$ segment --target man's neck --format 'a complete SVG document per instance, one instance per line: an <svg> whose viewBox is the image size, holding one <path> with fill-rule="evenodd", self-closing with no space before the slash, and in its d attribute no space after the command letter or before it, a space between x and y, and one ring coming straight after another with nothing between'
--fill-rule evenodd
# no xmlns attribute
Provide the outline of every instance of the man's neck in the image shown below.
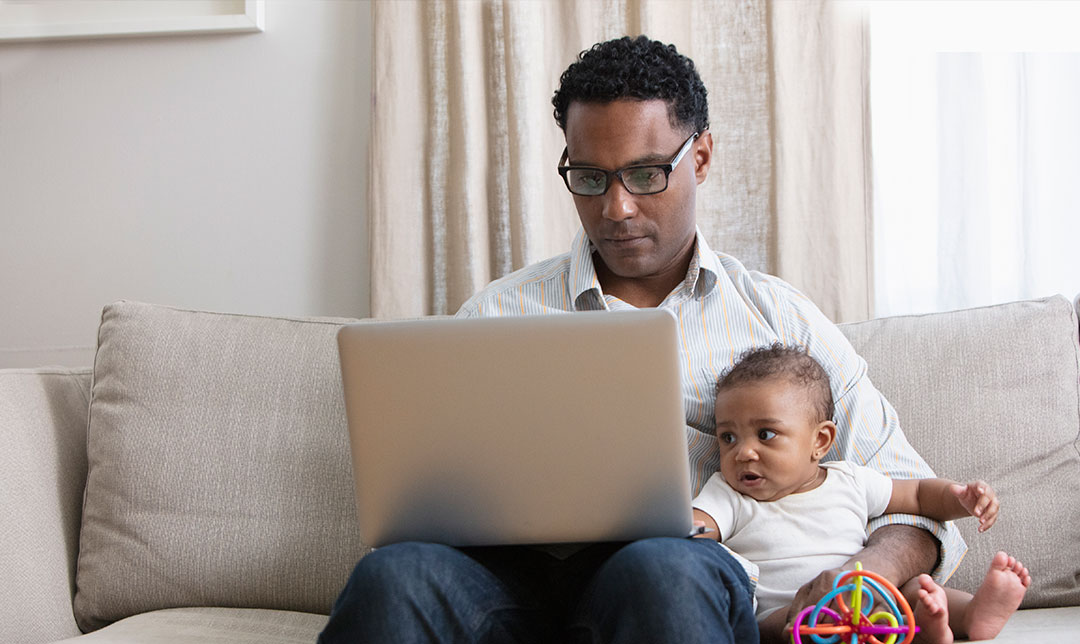
<svg viewBox="0 0 1080 644"><path fill-rule="evenodd" d="M593 261L599 283L604 293L615 297L637 308L657 308L675 288L684 280L691 261L691 252L674 270L660 275L647 277L625 277L619 276L610 271L598 254L594 252Z"/></svg>

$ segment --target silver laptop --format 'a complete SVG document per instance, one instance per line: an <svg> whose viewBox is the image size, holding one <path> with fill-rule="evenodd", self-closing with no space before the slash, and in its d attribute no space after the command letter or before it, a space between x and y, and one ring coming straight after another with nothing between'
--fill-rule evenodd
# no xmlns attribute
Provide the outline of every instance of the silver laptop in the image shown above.
<svg viewBox="0 0 1080 644"><path fill-rule="evenodd" d="M675 318L660 309L505 318L449 319L349 324L338 335L361 534L365 543L374 547L413 539L455 545L531 544L630 540L654 536L687 536L693 523Z"/></svg>

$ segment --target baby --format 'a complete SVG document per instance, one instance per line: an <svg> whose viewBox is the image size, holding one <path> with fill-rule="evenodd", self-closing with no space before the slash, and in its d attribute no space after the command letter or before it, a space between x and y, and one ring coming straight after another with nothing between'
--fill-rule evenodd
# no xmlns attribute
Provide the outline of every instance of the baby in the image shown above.
<svg viewBox="0 0 1080 644"><path fill-rule="evenodd" d="M898 513L919 515L940 521L976 516L980 533L992 527L1000 507L994 491L981 480L965 485L942 479L893 480L873 470L847 462L820 463L837 437L829 379L820 365L804 351L776 345L750 352L718 382L716 400L716 433L721 456L721 471L711 477L694 502L694 519L712 531L705 533L760 566L757 615L763 641L781 640L788 608L798 589L825 570L844 567L865 545L867 520L883 514ZM993 639L1017 609L1031 581L1027 568L1004 552L998 552L975 595L939 586L925 573L903 585L902 591L914 610L920 631L917 641L949 644L954 636L975 639Z"/></svg>

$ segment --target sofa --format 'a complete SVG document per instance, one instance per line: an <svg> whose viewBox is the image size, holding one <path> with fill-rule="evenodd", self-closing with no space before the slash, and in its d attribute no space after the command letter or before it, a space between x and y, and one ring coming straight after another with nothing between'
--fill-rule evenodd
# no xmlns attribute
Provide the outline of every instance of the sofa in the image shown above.
<svg viewBox="0 0 1080 644"><path fill-rule="evenodd" d="M272 318L207 312L121 301L103 309L94 368L0 369L0 642L160 643L173 642L313 642L354 563L367 552L355 518L353 486L335 338L343 319ZM941 475L960 480L984 478L1000 492L1002 515L989 533L977 534L973 519L957 523L971 548L949 584L971 591L977 586L994 551L1004 549L1024 561L1035 581L997 642L1080 642L1080 348L1075 304L1058 296L961 311L870 320L841 327L867 362L870 377L898 411L909 440Z"/></svg>

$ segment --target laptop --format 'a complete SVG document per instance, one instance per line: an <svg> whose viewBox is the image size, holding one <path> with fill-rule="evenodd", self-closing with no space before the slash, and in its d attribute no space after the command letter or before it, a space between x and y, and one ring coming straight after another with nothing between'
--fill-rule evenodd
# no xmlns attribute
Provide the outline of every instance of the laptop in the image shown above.
<svg viewBox="0 0 1080 644"><path fill-rule="evenodd" d="M693 525L676 322L670 313L654 309L623 312L586 312L558 315L465 319L447 318L345 325L337 335L362 540L370 547L415 540L458 546L623 541L658 536L687 536Z"/></svg>

